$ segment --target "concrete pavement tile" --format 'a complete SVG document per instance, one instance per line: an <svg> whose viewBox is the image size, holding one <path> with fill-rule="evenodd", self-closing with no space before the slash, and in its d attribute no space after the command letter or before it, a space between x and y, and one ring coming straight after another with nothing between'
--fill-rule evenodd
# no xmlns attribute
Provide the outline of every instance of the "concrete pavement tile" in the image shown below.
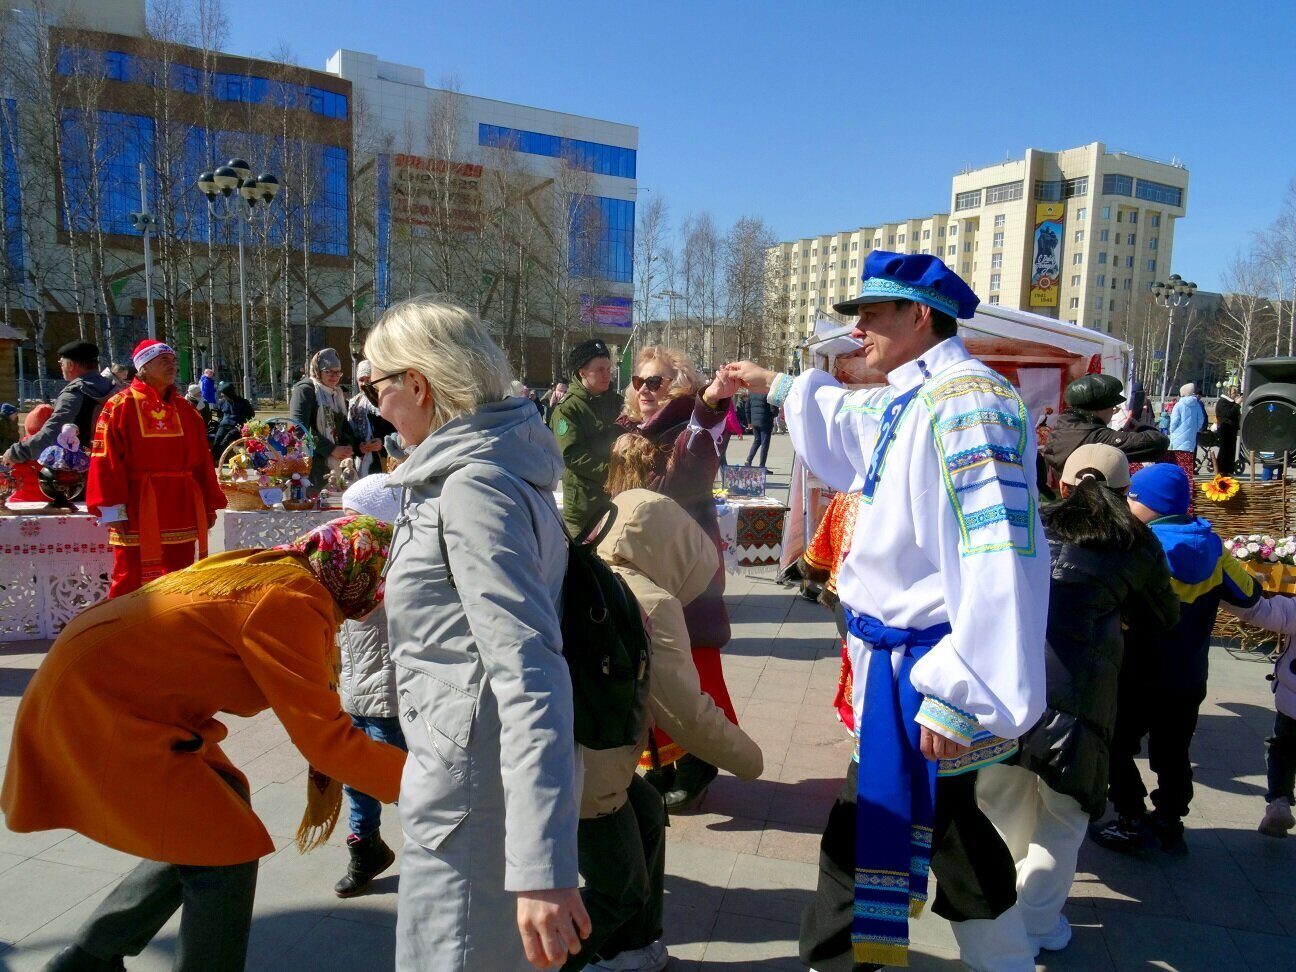
<svg viewBox="0 0 1296 972"><path fill-rule="evenodd" d="M1230 887L1224 895L1221 888L1212 881L1202 882L1181 880L1171 883L1172 891L1181 904L1188 919L1197 923L1253 932L1272 932L1276 921L1262 897L1251 888Z"/></svg>
<svg viewBox="0 0 1296 972"><path fill-rule="evenodd" d="M752 715L758 718L784 722L790 724L795 723L802 712L803 706L798 703L759 698L752 708Z"/></svg>
<svg viewBox="0 0 1296 972"><path fill-rule="evenodd" d="M241 763L240 768L246 775L254 791L267 783L290 783L307 771L308 763L298 749L290 741L286 740L252 760Z"/></svg>
<svg viewBox="0 0 1296 972"><path fill-rule="evenodd" d="M813 864L818 864L822 828L785 824L770 824L763 833L757 851L759 857Z"/></svg>
<svg viewBox="0 0 1296 972"><path fill-rule="evenodd" d="M1037 966L1049 972L1112 972L1115 968L1097 912L1093 909L1067 906L1066 913L1073 930L1072 940L1064 950L1056 952L1040 951L1037 957Z"/></svg>
<svg viewBox="0 0 1296 972"><path fill-rule="evenodd" d="M784 768L781 780L789 784L811 779L836 779L839 785L844 779L852 758L854 744L842 728L838 725L838 740L837 744L817 745L790 744L784 756Z"/></svg>
<svg viewBox="0 0 1296 972"><path fill-rule="evenodd" d="M958 948L950 922L932 912L930 902L934 899L935 889L934 884L930 889L929 904L918 919L909 921L909 932L912 945L921 947L923 951L950 952L957 955Z"/></svg>
<svg viewBox="0 0 1296 972"><path fill-rule="evenodd" d="M707 903L683 901L668 895L663 911L663 940L667 945L672 958L683 961L700 960L711 937L717 915L718 898Z"/></svg>
<svg viewBox="0 0 1296 972"><path fill-rule="evenodd" d="M721 912L717 917L711 939L704 953L703 968L721 970L728 966L735 970L767 972L805 972L797 956L797 938L800 925L795 921L776 921L745 915Z"/></svg>
<svg viewBox="0 0 1296 972"><path fill-rule="evenodd" d="M826 720L819 723L798 723L793 730L792 743L809 746L832 746L840 744L846 736L845 731L832 715L828 705L824 703L822 707L827 717L832 722Z"/></svg>
<svg viewBox="0 0 1296 972"><path fill-rule="evenodd" d="M787 679L776 677L771 678L767 670L750 693L753 699L780 701L801 705L806 698L808 686L805 681L794 679Z"/></svg>
<svg viewBox="0 0 1296 972"><path fill-rule="evenodd" d="M773 779L766 778L750 781L742 781L723 773L709 787L701 809L710 814L748 817L762 820L766 818L770 802L778 786Z"/></svg>
<svg viewBox="0 0 1296 972"><path fill-rule="evenodd" d="M49 923L78 903L108 885L116 883L116 876L106 871L30 859L9 869L0 883L0 940L16 943Z"/></svg>
<svg viewBox="0 0 1296 972"><path fill-rule="evenodd" d="M925 945L921 945L910 949L909 954L909 966L910 972L965 972L966 968L960 960L957 949L940 949Z"/></svg>
<svg viewBox="0 0 1296 972"><path fill-rule="evenodd" d="M1118 972L1145 972L1149 967L1174 970L1178 972L1211 972L1247 968L1227 929L1156 916L1147 913L1107 912L1101 914L1104 937Z"/></svg>
<svg viewBox="0 0 1296 972"><path fill-rule="evenodd" d="M249 960L247 967L249 971L280 972L284 969L310 969L314 972L354 972L358 970L391 969L394 963L395 934L393 926L328 917L314 925L310 932L276 957L258 956Z"/></svg>
<svg viewBox="0 0 1296 972"><path fill-rule="evenodd" d="M763 820L752 818L731 816L706 812L705 801L701 812L682 815L672 815L667 837L670 842L690 845L690 854L693 846L707 846L720 848L735 854L753 854L757 852L765 824Z"/></svg>
<svg viewBox="0 0 1296 972"><path fill-rule="evenodd" d="M10 830L6 827L0 826L0 852L26 858L34 856L48 848L72 835L72 831L62 829L39 831L28 833L18 833Z"/></svg>
<svg viewBox="0 0 1296 972"><path fill-rule="evenodd" d="M1261 894L1275 917L1276 922L1275 931L1282 930L1287 936L1296 936L1296 895L1280 893L1262 889Z"/></svg>
<svg viewBox="0 0 1296 972"><path fill-rule="evenodd" d="M0 853L0 874L10 869L28 859L26 855L20 855L4 853Z"/></svg>
<svg viewBox="0 0 1296 972"><path fill-rule="evenodd" d="M1230 929L1229 934L1238 951L1242 955L1245 969L1265 969L1296 968L1296 940L1282 935Z"/></svg>
<svg viewBox="0 0 1296 972"><path fill-rule="evenodd" d="M692 846L673 854L668 846L666 861L666 884L668 897L678 891L694 887L719 890L726 887L737 858L737 853L713 846ZM669 840L673 826L667 832Z"/></svg>
<svg viewBox="0 0 1296 972"><path fill-rule="evenodd" d="M253 808L273 837L295 838L305 805L306 796L305 783L295 782L291 783L268 783L252 793Z"/></svg>
<svg viewBox="0 0 1296 972"><path fill-rule="evenodd" d="M841 785L841 779L806 780L797 784L781 784L770 803L768 819L773 822L800 825L806 827L822 827L826 821Z"/></svg>
<svg viewBox="0 0 1296 972"><path fill-rule="evenodd" d="M1234 853L1234 859L1239 867L1262 897L1275 893L1296 896L1296 869L1290 860L1277 854L1260 856ZM1291 842L1260 836L1261 839L1278 846Z"/></svg>
<svg viewBox="0 0 1296 972"><path fill-rule="evenodd" d="M818 876L817 865L800 862L777 860L751 855L739 855L729 879L729 883L720 906L721 912L798 925L802 911L812 899Z"/></svg>
<svg viewBox="0 0 1296 972"><path fill-rule="evenodd" d="M62 864L108 872L113 875L121 875L134 868L139 862L139 858L107 847L79 834L72 835L35 855L37 859Z"/></svg>

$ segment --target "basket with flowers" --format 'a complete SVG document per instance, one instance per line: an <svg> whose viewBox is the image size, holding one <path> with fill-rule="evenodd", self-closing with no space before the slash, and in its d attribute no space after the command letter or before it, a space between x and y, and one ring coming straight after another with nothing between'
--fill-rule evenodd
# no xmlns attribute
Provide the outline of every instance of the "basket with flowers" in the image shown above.
<svg viewBox="0 0 1296 972"><path fill-rule="evenodd" d="M221 486L232 509L251 510L265 508L260 491L269 488L284 488L296 473L301 481L310 471L313 438L307 428L289 419L252 420L241 428L242 436L227 447L220 458L218 474Z"/></svg>
<svg viewBox="0 0 1296 972"><path fill-rule="evenodd" d="M1250 534L1236 536L1224 542L1225 551L1241 561L1249 573L1256 577L1267 591L1279 591L1290 593L1296 590L1296 536L1275 537L1267 534Z"/></svg>

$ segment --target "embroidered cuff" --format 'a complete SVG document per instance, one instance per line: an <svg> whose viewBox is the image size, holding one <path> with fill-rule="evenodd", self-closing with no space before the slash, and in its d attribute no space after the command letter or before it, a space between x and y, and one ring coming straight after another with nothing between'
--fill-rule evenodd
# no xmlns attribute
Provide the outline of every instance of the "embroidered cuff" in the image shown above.
<svg viewBox="0 0 1296 972"><path fill-rule="evenodd" d="M984 732L975 716L960 709L945 701L933 696L925 696L915 720L921 725L967 747L980 735Z"/></svg>
<svg viewBox="0 0 1296 972"><path fill-rule="evenodd" d="M778 373L772 383L767 398L769 404L780 409L784 404L792 388L794 380L792 376L785 373Z"/></svg>

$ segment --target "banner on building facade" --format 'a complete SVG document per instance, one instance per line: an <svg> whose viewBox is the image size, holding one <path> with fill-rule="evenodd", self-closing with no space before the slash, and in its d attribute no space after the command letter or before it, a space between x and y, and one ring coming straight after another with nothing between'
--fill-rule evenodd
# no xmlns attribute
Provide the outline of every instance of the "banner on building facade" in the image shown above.
<svg viewBox="0 0 1296 972"><path fill-rule="evenodd" d="M602 296L595 298L583 293L580 297L580 323L585 326L596 325L606 327L630 327L632 323L632 302L631 298Z"/></svg>
<svg viewBox="0 0 1296 972"><path fill-rule="evenodd" d="M1063 202L1049 203L1036 203L1036 211L1030 301L1030 307L1057 307L1059 303L1059 288L1061 269L1064 209Z"/></svg>

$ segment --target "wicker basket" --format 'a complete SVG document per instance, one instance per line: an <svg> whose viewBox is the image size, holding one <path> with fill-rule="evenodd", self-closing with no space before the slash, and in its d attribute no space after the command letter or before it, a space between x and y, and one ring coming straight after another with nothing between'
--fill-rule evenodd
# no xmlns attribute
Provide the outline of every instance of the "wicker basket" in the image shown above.
<svg viewBox="0 0 1296 972"><path fill-rule="evenodd" d="M220 486L227 500L227 509L238 511L248 511L263 510L267 508L260 496L260 485L256 482L235 482L221 479Z"/></svg>

